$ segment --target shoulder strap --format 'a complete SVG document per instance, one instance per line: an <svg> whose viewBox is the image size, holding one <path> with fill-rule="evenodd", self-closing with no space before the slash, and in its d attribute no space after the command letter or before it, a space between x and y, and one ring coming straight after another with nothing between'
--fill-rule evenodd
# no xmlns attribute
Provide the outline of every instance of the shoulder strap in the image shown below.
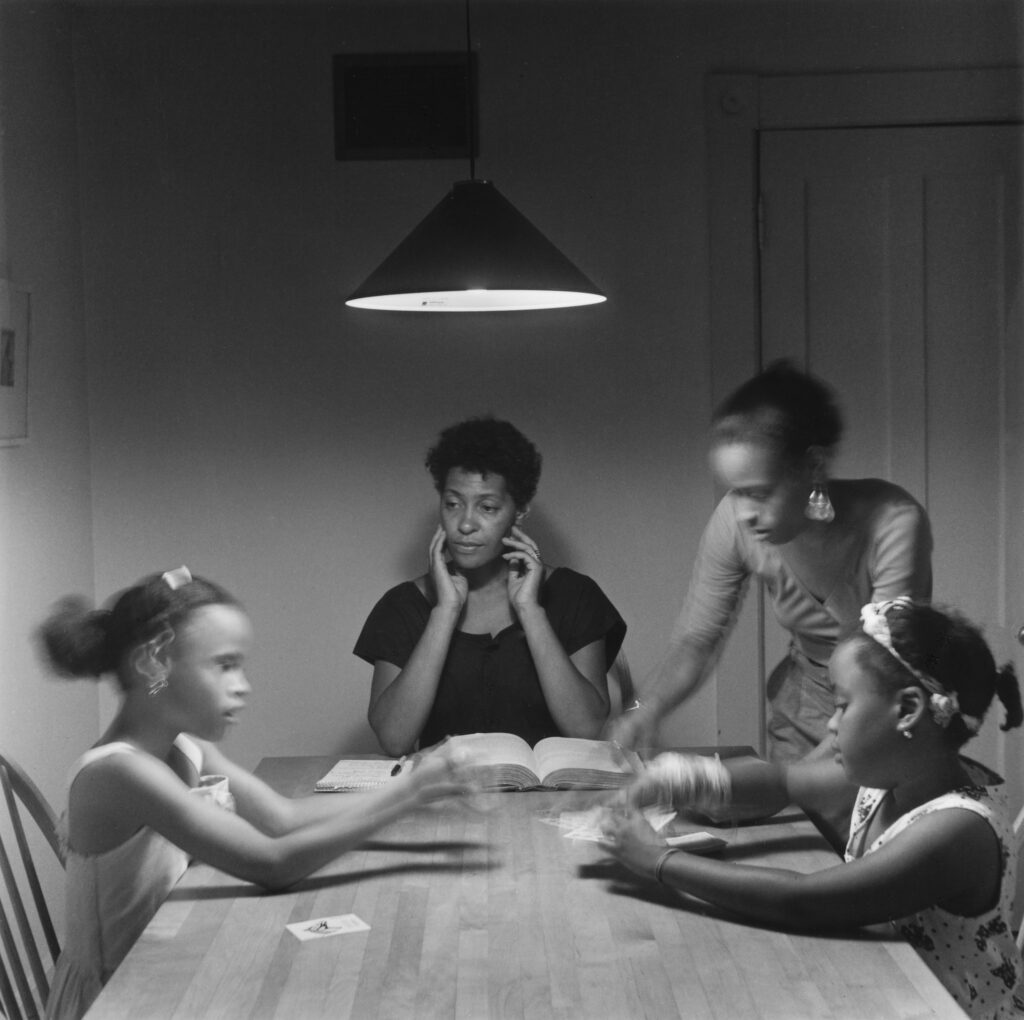
<svg viewBox="0 0 1024 1020"><path fill-rule="evenodd" d="M66 785L69 789L80 771L94 762L115 753L136 753L137 749L132 744L122 741L115 741L110 743L91 748L84 753L69 769L66 780Z"/></svg>
<svg viewBox="0 0 1024 1020"><path fill-rule="evenodd" d="M181 732L174 740L174 745L190 763L195 770L197 775L202 775L203 754L201 749L197 743L191 737Z"/></svg>

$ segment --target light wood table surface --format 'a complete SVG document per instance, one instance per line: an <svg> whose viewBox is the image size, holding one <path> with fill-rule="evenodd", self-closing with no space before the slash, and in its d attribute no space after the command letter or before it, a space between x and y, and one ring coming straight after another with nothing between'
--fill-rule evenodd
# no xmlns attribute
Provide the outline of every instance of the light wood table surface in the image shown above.
<svg viewBox="0 0 1024 1020"><path fill-rule="evenodd" d="M375 838L285 893L268 894L203 864L193 864L87 1014L89 1020L181 1018L415 1020L428 1018L554 1020L753 1020L963 1018L964 1014L910 946L881 928L825 938L748 926L721 912L635 878L589 842L571 840L545 819L595 804L603 794L534 792L485 794L478 812L452 801L431 805L391 825ZM792 809L769 822L714 830L730 842L723 859L810 871L836 864L837 858L804 815ZM307 793L333 763L332 757L266 758L256 772L288 796ZM371 929L302 943L284 927L288 923L355 912Z"/></svg>

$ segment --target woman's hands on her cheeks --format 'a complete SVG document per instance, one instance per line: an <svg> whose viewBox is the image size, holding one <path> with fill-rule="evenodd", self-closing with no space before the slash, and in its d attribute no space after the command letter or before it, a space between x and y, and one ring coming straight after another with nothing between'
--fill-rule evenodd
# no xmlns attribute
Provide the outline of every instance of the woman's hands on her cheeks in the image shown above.
<svg viewBox="0 0 1024 1020"><path fill-rule="evenodd" d="M537 543L515 524L503 541L509 550L502 555L509 565L507 585L509 600L514 607L537 605L544 570Z"/></svg>
<svg viewBox="0 0 1024 1020"><path fill-rule="evenodd" d="M445 557L445 534L443 528L438 524L430 543L429 550L430 572L439 605L461 610L465 603L468 593L468 582L461 574L449 572L448 563Z"/></svg>
<svg viewBox="0 0 1024 1020"><path fill-rule="evenodd" d="M613 805L605 813L601 826L605 836L601 843L602 848L634 872L645 877L650 877L658 858L668 845L640 812L618 805Z"/></svg>

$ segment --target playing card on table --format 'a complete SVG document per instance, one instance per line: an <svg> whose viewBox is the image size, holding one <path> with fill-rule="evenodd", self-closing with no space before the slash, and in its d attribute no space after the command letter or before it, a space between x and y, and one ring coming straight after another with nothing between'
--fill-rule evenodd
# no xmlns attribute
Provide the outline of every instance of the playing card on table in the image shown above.
<svg viewBox="0 0 1024 1020"><path fill-rule="evenodd" d="M583 811L564 811L551 821L564 831L564 838L597 842L604 838L601 823L604 811L603 807L596 807ZM660 831L676 814L675 809L652 806L643 810L644 816L655 831Z"/></svg>
<svg viewBox="0 0 1024 1020"><path fill-rule="evenodd" d="M370 930L370 926L356 915L351 913L337 916L316 918L286 925L287 929L299 939L304 941L337 935Z"/></svg>

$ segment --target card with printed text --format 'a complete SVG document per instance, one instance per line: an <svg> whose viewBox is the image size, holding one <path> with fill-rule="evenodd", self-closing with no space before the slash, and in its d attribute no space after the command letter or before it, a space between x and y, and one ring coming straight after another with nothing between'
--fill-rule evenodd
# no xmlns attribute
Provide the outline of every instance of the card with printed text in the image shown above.
<svg viewBox="0 0 1024 1020"><path fill-rule="evenodd" d="M370 930L370 926L356 915L351 913L337 916L316 918L286 925L287 929L300 940L305 941L338 935Z"/></svg>

